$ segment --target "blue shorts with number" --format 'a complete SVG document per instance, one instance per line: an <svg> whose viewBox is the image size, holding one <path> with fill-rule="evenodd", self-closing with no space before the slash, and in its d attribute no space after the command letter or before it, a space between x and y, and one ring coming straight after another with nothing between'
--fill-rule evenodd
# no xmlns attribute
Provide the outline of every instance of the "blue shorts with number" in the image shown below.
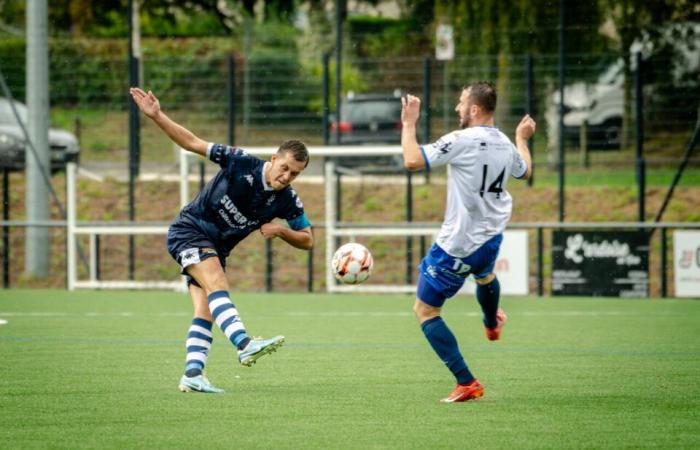
<svg viewBox="0 0 700 450"><path fill-rule="evenodd" d="M467 257L461 258L450 256L438 244L433 244L429 252L421 262L419 266L419 278L417 288L417 297L424 302L432 306L441 307L447 299L455 295L463 285L467 277L472 273L476 279L485 278L493 271L503 237L500 233L489 240Z"/></svg>

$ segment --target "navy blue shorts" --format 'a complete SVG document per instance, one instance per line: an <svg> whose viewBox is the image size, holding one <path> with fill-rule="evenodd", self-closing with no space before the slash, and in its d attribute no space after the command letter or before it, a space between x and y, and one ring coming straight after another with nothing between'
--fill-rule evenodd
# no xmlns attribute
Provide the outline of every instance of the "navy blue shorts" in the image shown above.
<svg viewBox="0 0 700 450"><path fill-rule="evenodd" d="M500 233L486 242L474 252L465 258L452 257L436 244L432 246L429 252L421 262L419 266L419 278L417 288L417 297L426 304L437 307L441 307L447 299L455 295L460 289L469 275L473 274L475 279L480 279L486 277L493 271L503 237Z"/></svg>
<svg viewBox="0 0 700 450"><path fill-rule="evenodd" d="M225 271L225 258L212 241L199 229L195 226L185 221L176 221L169 228L167 236L167 248L169 253L181 267L181 273L186 277L188 285L192 284L196 286L201 287L187 272L186 268L191 265L199 263L210 257L218 257L222 267Z"/></svg>

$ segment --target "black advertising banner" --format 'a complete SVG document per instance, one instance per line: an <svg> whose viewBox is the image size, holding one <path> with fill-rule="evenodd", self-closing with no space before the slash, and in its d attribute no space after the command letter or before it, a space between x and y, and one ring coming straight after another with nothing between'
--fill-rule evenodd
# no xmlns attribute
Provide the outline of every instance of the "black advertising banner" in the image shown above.
<svg viewBox="0 0 700 450"><path fill-rule="evenodd" d="M635 231L554 231L552 238L552 295L616 296L621 297L648 297L649 278L648 273L649 247L648 233Z"/></svg>

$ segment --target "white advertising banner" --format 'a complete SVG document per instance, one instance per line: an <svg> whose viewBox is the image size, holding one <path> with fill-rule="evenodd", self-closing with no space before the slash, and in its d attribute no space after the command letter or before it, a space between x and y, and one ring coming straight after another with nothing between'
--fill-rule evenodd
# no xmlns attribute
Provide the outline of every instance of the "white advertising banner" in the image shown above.
<svg viewBox="0 0 700 450"><path fill-rule="evenodd" d="M674 275L675 297L696 297L700 298L700 231L675 230L673 236L674 258Z"/></svg>
<svg viewBox="0 0 700 450"><path fill-rule="evenodd" d="M529 284L528 233L524 230L508 230L503 233L503 240L494 270L499 280L502 295L527 295L529 292ZM474 279L470 276L463 287L458 294L471 294L475 293L476 285Z"/></svg>

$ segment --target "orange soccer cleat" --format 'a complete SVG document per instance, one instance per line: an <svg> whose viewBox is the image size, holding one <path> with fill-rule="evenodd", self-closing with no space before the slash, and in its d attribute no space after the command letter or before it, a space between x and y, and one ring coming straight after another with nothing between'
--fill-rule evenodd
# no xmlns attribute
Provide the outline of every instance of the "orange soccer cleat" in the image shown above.
<svg viewBox="0 0 700 450"><path fill-rule="evenodd" d="M499 308L496 315L497 323L496 327L492 328L485 327L485 331L487 339L491 341L495 341L500 339L500 334L503 327L507 319L507 317L503 309Z"/></svg>
<svg viewBox="0 0 700 450"><path fill-rule="evenodd" d="M478 398L484 396L484 387L475 378L472 382L466 385L457 384L456 386L447 397L441 400L442 403L464 402L465 401Z"/></svg>

